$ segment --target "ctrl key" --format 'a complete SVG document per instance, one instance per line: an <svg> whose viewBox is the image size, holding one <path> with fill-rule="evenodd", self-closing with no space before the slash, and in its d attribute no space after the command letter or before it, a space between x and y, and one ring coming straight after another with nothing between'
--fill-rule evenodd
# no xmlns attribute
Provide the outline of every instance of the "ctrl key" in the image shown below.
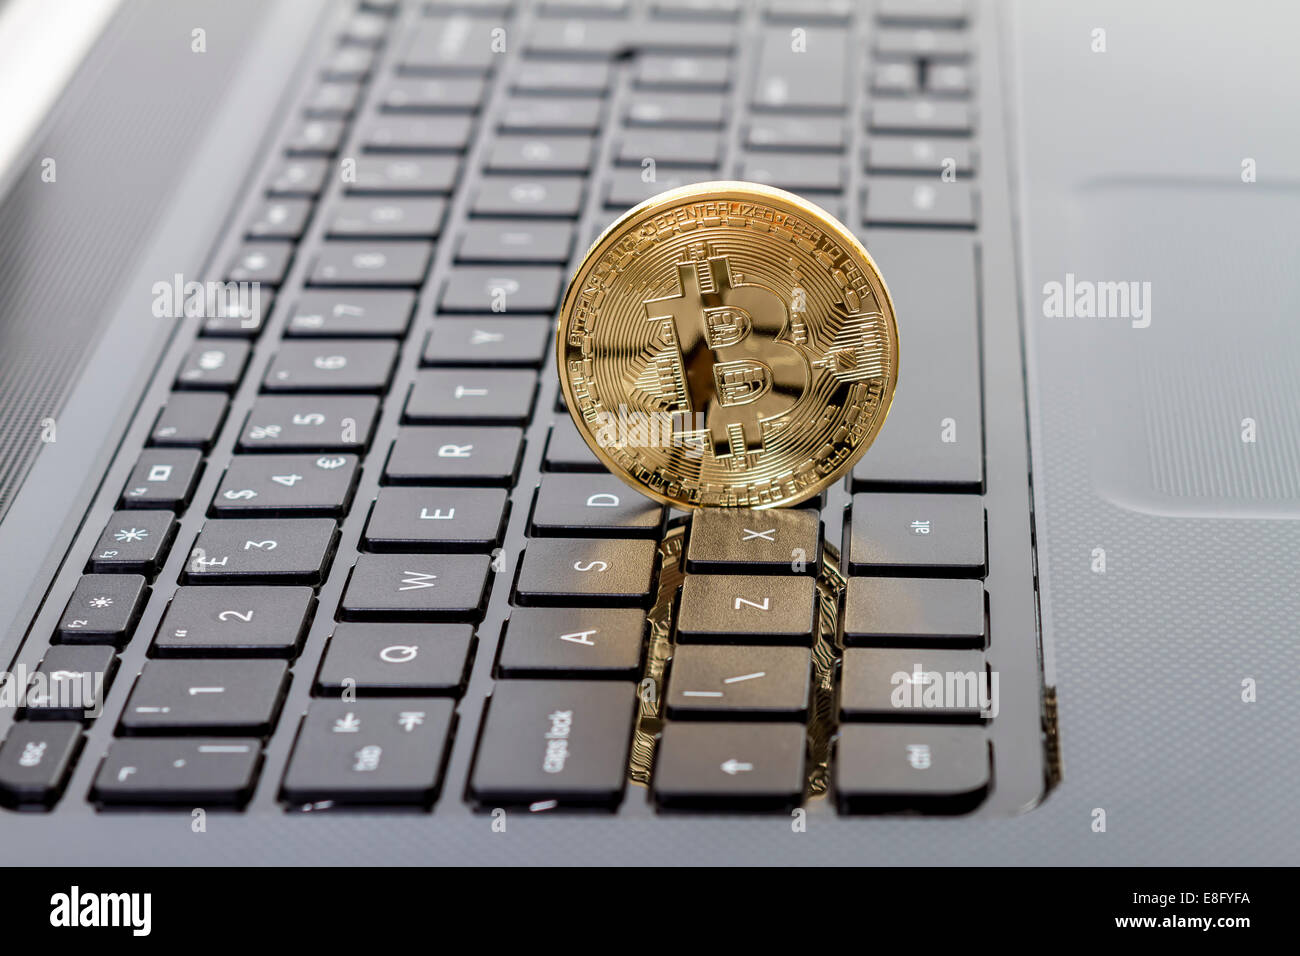
<svg viewBox="0 0 1300 956"><path fill-rule="evenodd" d="M50 805L57 799L65 784L82 742L81 726L79 722L21 721L16 723L0 748L0 799L6 805Z"/></svg>
<svg viewBox="0 0 1300 956"><path fill-rule="evenodd" d="M252 790L261 761L261 748L258 740L222 738L172 740L140 738L115 740L96 776L92 798L105 805L170 805L239 806L246 802Z"/></svg>
<svg viewBox="0 0 1300 956"><path fill-rule="evenodd" d="M874 813L912 810L929 813L962 813L974 809L984 798L990 781L990 758L988 742L983 730L977 727L943 727L901 724L844 726L841 732L834 761L834 786L841 813Z"/></svg>
<svg viewBox="0 0 1300 956"><path fill-rule="evenodd" d="M489 702L470 781L470 794L481 808L524 805L536 811L557 808L614 808L622 798L626 779L637 686L633 682L520 680L498 683Z"/></svg>

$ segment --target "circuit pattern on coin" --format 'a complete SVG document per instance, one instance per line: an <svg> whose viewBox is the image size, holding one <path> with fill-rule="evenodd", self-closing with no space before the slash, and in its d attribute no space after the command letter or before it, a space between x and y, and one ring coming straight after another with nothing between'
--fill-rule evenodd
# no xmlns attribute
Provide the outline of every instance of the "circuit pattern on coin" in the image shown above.
<svg viewBox="0 0 1300 956"><path fill-rule="evenodd" d="M669 191L631 210L597 240L572 278L561 309L557 343L559 371L565 400L583 438L613 472L656 500L686 507L768 507L794 504L815 495L846 472L870 445L884 423L898 376L898 339L892 302L878 270L862 245L829 214L785 191L747 183L703 183Z"/></svg>

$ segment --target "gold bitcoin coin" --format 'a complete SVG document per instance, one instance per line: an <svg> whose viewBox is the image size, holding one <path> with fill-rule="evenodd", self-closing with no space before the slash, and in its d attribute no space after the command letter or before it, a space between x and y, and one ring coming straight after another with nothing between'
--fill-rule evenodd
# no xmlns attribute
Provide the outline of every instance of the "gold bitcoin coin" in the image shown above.
<svg viewBox="0 0 1300 956"><path fill-rule="evenodd" d="M596 240L569 283L559 316L558 367L567 406L585 441L612 472L655 500L685 507L769 507L791 505L812 497L845 474L868 448L884 423L897 381L899 349L893 305L882 277L866 250L846 228L819 207L781 190L743 182L711 182L670 190L630 210Z"/></svg>

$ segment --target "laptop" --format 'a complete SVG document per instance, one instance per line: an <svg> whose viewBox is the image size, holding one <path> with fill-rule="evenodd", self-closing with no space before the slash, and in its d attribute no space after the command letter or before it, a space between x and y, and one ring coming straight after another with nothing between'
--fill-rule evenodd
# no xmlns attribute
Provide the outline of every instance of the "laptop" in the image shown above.
<svg viewBox="0 0 1300 956"><path fill-rule="evenodd" d="M6 145L0 197L0 820L8 860L32 864L805 863L1295 863L1297 570L1300 541L1300 342L1295 251L1294 11L1227 19L1217 4L1045 4L972 0L186 0L87 4L62 36L63 72L44 56L9 62L13 92L45 90L48 97ZM765 182L816 203L864 240L898 310L900 379L885 428L848 477L797 509L687 513L645 499L608 472L578 435L559 390L553 330L566 282L597 236L631 207L671 187L714 180ZM58 28L53 13L13 0L0 10L0 44ZM719 598L807 602L779 625L737 614L708 619Z"/></svg>

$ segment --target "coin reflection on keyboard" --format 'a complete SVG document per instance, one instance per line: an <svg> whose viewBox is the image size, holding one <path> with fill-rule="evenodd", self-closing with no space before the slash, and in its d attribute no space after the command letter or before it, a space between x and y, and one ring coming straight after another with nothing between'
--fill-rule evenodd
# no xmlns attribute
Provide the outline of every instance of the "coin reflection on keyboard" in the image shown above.
<svg viewBox="0 0 1300 956"><path fill-rule="evenodd" d="M751 183L711 182L670 190L630 210L597 240L570 281L560 313L558 367L566 403L584 440L612 472L656 500L684 507L766 507L791 505L814 496L847 472L869 447L885 421L897 380L899 347L893 307L882 277L863 245L828 213L788 192Z"/></svg>

